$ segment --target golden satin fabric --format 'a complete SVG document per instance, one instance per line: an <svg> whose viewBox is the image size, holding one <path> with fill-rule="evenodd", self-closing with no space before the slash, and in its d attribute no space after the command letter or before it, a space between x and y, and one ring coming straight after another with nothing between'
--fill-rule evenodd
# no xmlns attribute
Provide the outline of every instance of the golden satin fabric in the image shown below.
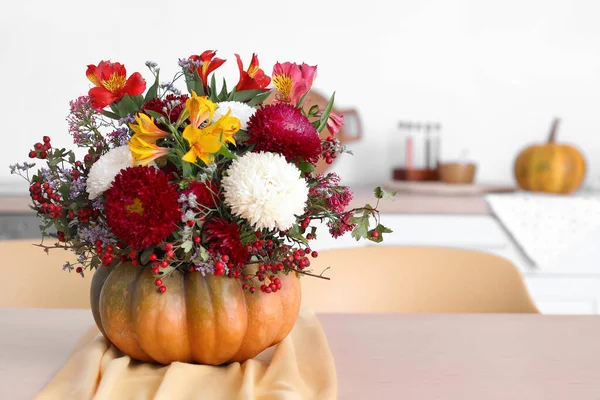
<svg viewBox="0 0 600 400"><path fill-rule="evenodd" d="M63 368L35 398L36 400L91 399L97 400L144 399L170 400L185 399L260 399L264 400L271 399L335 399L337 395L337 381L334 362L324 333L315 314L310 310L301 310L297 322L290 334L281 343L266 350L255 358L242 363L234 363L221 367L182 363L175 363L165 366L137 362L124 355L106 341L96 327L89 330L78 342Z"/></svg>

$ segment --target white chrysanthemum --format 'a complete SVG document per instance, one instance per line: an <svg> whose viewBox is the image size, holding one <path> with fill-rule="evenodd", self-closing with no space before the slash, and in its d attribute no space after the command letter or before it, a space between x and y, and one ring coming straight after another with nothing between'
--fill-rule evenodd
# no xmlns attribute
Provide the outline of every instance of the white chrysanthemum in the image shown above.
<svg viewBox="0 0 600 400"><path fill-rule="evenodd" d="M284 157L274 153L262 152L260 153L248 153L234 161L227 171L227 175L222 180L222 186L224 190L225 201L231 208L235 215L245 218L257 229L263 228L285 230L290 229L296 220L296 215L303 215L309 191L306 181L300 177L300 171L292 164L288 163Z"/></svg>
<svg viewBox="0 0 600 400"><path fill-rule="evenodd" d="M239 119L241 124L241 130L247 130L247 124L251 116L255 113L256 109L244 103L235 101L227 101L218 103L218 107L215 112L213 120L218 120L222 116L226 114L231 109L231 113L230 115Z"/></svg>
<svg viewBox="0 0 600 400"><path fill-rule="evenodd" d="M92 166L88 175L86 191L88 192L90 199L94 199L100 195L110 187L115 177L122 169L133 166L133 159L128 145L124 145L110 150L96 161Z"/></svg>

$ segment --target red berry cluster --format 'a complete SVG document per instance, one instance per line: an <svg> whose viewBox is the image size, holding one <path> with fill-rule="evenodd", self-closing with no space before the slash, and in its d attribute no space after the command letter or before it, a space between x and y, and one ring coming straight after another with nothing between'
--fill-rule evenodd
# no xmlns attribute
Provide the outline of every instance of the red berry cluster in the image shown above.
<svg viewBox="0 0 600 400"><path fill-rule="evenodd" d="M148 258L151 263L152 268L151 270L154 275L161 275L162 271L159 270L162 268L167 268L169 265L169 261L166 259L161 259L160 261L156 253L152 253Z"/></svg>
<svg viewBox="0 0 600 400"><path fill-rule="evenodd" d="M107 267L111 265L114 260L113 255L114 247L110 244L105 245L107 246L102 247L103 243L99 238L95 243L95 248L96 252L101 258L103 266Z"/></svg>
<svg viewBox="0 0 600 400"><path fill-rule="evenodd" d="M274 293L281 289L282 287L282 283L281 285L280 279L273 276L269 277L270 282L267 286L267 284L263 284L260 286L260 290L265 293Z"/></svg>
<svg viewBox="0 0 600 400"><path fill-rule="evenodd" d="M301 248L293 250L294 251L283 260L283 265L288 268L303 270L311 265L310 259L306 256L310 255L314 258L318 257L318 251L311 251L309 247L303 249Z"/></svg>
<svg viewBox="0 0 600 400"><path fill-rule="evenodd" d="M57 192L53 189L48 182L43 183L35 182L29 188L30 196L34 202L40 203L39 212L42 214L49 214L53 220L54 219L61 217L63 213L63 209L61 205L51 203L54 202L58 203L60 201L60 197Z"/></svg>
<svg viewBox="0 0 600 400"><path fill-rule="evenodd" d="M305 217L301 222L301 226L303 229L307 229L311 221L309 217Z"/></svg>
<svg viewBox="0 0 600 400"><path fill-rule="evenodd" d="M322 156L327 164L332 164L334 159L337 157L337 140L331 135L329 135L326 140L322 142L322 150L323 148Z"/></svg>
<svg viewBox="0 0 600 400"><path fill-rule="evenodd" d="M38 142L33 145L34 149L29 152L29 157L32 158L38 158L43 159L47 158L48 154L48 152L51 148L50 140L51 142L51 140L49 136L44 136L43 139L43 143Z"/></svg>
<svg viewBox="0 0 600 400"><path fill-rule="evenodd" d="M98 217L100 213L98 210L89 208L82 208L78 210L77 215L77 219L82 223L89 223L91 218L98 218Z"/></svg>

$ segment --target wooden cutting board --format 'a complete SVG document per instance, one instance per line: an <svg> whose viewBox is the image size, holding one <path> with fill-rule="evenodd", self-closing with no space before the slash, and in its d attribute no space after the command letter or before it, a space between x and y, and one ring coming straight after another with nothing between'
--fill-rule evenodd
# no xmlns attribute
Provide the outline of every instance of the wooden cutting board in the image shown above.
<svg viewBox="0 0 600 400"><path fill-rule="evenodd" d="M386 190L391 190L401 192L407 192L417 194L443 196L478 196L490 193L503 193L514 192L518 189L512 186L493 184L483 184L479 183L471 184L452 184L434 181L419 182L399 181L390 180L383 185Z"/></svg>

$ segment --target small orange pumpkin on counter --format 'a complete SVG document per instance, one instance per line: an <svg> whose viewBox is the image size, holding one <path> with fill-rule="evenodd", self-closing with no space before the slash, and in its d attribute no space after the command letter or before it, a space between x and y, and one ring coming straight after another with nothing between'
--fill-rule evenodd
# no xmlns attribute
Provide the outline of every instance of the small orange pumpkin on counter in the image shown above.
<svg viewBox="0 0 600 400"><path fill-rule="evenodd" d="M581 186L586 174L586 162L583 153L571 144L556 143L556 137L559 119L554 118L547 143L534 145L525 148L518 156L514 165L514 173L518 186L524 190L557 194L568 194L574 192Z"/></svg>
<svg viewBox="0 0 600 400"><path fill-rule="evenodd" d="M102 267L97 270L92 280L91 293L91 307L94 318L103 335L124 353L138 360L168 364L175 361L217 365L237 361L242 362L255 356L265 349L282 341L292 329L299 311L301 300L300 281L294 272L281 276L282 289L274 293L267 294L259 292L252 294L243 290L239 280L210 275L203 276L200 272L184 274L178 270L163 279L168 282L169 290L159 294L154 283L155 278L149 268L125 262L110 268ZM250 264L247 268L257 268Z"/></svg>

